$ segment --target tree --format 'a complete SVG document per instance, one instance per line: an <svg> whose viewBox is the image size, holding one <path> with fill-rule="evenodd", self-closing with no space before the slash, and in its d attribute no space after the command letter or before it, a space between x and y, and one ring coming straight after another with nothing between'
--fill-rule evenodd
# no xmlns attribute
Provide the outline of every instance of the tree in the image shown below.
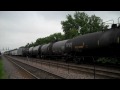
<svg viewBox="0 0 120 90"><path fill-rule="evenodd" d="M35 43L36 45L43 44L56 41L57 40L64 40L64 35L63 35L60 33L55 33L51 35L46 37L37 39Z"/></svg>
<svg viewBox="0 0 120 90"><path fill-rule="evenodd" d="M61 21L62 26L63 30L63 31L65 34L65 39L67 39L72 38L81 34L81 35L94 32L101 31L106 28L108 27L104 25L101 18L94 15L93 15L89 17L86 13L82 12L75 12L74 16L72 18L72 16L68 14L67 16L67 20L65 21ZM80 30L80 34L79 32L78 29L79 31L79 26L81 28Z"/></svg>
<svg viewBox="0 0 120 90"><path fill-rule="evenodd" d="M25 45L26 48L29 47L29 43L26 44L28 45Z"/></svg>
<svg viewBox="0 0 120 90"><path fill-rule="evenodd" d="M29 43L31 44L27 43L28 44L24 47L30 47L44 44L57 41L64 40L64 35L63 35L60 33L55 33L51 35L43 38L39 38L35 41L37 42L32 43L34 42Z"/></svg>

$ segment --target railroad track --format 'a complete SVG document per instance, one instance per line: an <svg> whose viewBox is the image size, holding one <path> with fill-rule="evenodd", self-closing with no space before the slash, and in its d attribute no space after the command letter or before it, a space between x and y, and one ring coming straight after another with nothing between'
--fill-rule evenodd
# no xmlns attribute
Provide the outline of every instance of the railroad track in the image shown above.
<svg viewBox="0 0 120 90"><path fill-rule="evenodd" d="M23 70L23 71L31 76L33 77L30 79L40 79L38 77L33 74L23 67L15 62L9 58L8 60L16 66Z"/></svg>
<svg viewBox="0 0 120 90"><path fill-rule="evenodd" d="M59 62L45 60L35 59L33 61L33 57L31 60L29 57L29 61L36 62L40 64L43 63L41 64L47 65L53 67L53 66L57 68L62 68L67 69L69 74L70 74L70 72L78 73L79 72L84 72L92 75L94 77L92 78L97 78L101 77L111 79L120 79L120 70L114 70L116 69L102 67L94 66L88 65L90 66L84 65L77 65L69 63L63 63L61 62L57 63ZM69 77L68 78L69 80Z"/></svg>
<svg viewBox="0 0 120 90"><path fill-rule="evenodd" d="M14 59L15 58L8 57L6 58L9 58L10 61L25 71L31 75L36 79L65 79L62 77L54 74L40 69L34 66L32 66L28 64L24 63Z"/></svg>
<svg viewBox="0 0 120 90"><path fill-rule="evenodd" d="M54 66L61 67L71 70L75 72L82 72L80 71L90 73L96 75L93 77L95 78L95 76L101 76L108 78L110 78L113 79L111 78L116 79L120 79L120 70L117 70L113 69L112 71L112 68L110 69L111 68L107 69L102 67L94 66L80 65L69 64L63 63L52 62L52 63L49 61L45 62L47 61L43 61L41 62L49 65L50 64Z"/></svg>

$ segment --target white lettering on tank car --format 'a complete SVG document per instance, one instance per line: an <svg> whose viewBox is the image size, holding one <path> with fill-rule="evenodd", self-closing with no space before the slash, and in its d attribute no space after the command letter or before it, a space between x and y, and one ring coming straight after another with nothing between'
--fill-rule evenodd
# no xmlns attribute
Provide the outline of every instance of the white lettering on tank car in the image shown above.
<svg viewBox="0 0 120 90"><path fill-rule="evenodd" d="M72 48L72 43L66 43L66 47L68 47Z"/></svg>

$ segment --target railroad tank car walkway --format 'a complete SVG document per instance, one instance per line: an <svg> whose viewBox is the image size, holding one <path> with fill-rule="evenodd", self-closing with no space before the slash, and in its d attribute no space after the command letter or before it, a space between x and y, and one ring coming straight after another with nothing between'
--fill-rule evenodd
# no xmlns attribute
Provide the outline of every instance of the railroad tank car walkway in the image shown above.
<svg viewBox="0 0 120 90"><path fill-rule="evenodd" d="M5 72L7 75L7 79L27 79L27 78L21 70L8 60L6 57L2 56L3 64L5 71Z"/></svg>

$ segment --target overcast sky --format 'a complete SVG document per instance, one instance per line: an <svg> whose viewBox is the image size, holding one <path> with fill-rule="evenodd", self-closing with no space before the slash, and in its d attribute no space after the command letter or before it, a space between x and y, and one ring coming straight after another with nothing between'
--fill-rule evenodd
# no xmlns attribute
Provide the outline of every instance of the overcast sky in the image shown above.
<svg viewBox="0 0 120 90"><path fill-rule="evenodd" d="M73 15L74 13L74 11L0 11L0 51L3 51L3 47L4 49L8 48L11 49L18 48L22 46L24 46L28 43L35 42L36 40L36 39L48 36L51 34L60 32L63 33L61 22L62 21L66 20L66 15L71 14ZM113 19L116 23L117 22L117 18L120 17L120 11L84 11L90 16L94 14L97 16L98 16L105 21ZM81 12L83 12L82 10Z"/></svg>

